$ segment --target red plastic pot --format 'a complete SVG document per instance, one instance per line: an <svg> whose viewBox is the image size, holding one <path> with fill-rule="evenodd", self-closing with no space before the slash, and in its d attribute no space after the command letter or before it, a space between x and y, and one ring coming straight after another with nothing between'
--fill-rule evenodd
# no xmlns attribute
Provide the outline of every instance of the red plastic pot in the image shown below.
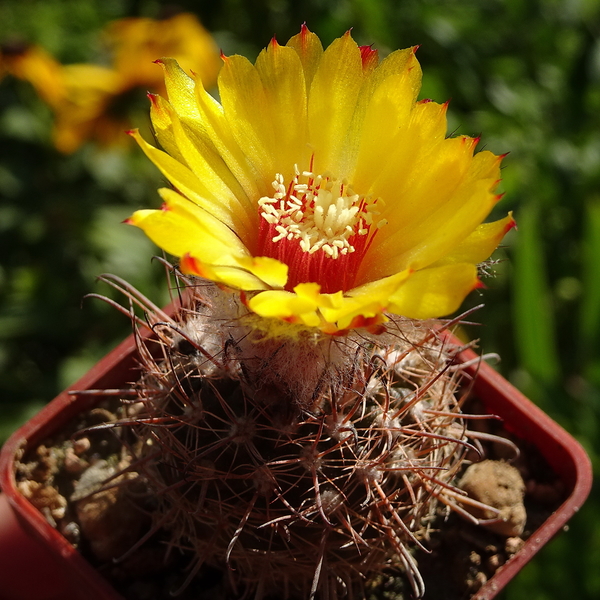
<svg viewBox="0 0 600 600"><path fill-rule="evenodd" d="M117 388L136 378L136 343L131 335L81 379L58 396L8 440L0 454L0 486L4 493L0 497L0 580L2 584L1 596L10 600L53 600L57 599L106 600L122 599L63 536L48 524L43 516L17 491L14 473L14 458L25 449L38 443L65 424L76 414L89 409L95 402L94 396L72 394L74 390ZM532 534L521 549L473 596L471 600L489 600L495 597L527 562L550 540L579 509L590 492L592 480L591 464L582 447L565 431L487 364L471 360L477 357L470 349L461 354L461 360L474 362L469 371L476 376L472 393L484 403L488 413L500 416L510 432L534 444L563 483L567 498L542 526Z"/></svg>

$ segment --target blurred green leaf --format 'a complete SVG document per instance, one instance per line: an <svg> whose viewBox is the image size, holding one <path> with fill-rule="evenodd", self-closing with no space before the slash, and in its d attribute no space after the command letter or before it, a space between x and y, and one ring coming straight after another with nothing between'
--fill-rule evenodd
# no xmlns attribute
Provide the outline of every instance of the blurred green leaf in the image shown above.
<svg viewBox="0 0 600 600"><path fill-rule="evenodd" d="M595 198L587 204L585 212L582 266L582 276L583 290L580 311L580 322L579 327L581 339L582 360L585 368L591 374L592 369L598 370L600 366L600 234L600 198ZM600 380L596 380L599 384Z"/></svg>
<svg viewBox="0 0 600 600"><path fill-rule="evenodd" d="M547 282L546 267L544 261L543 243L540 231L539 210L533 206L526 206L519 214L519 227L514 254L514 316L515 338L522 365L543 383L556 382L560 375L560 371L552 309L552 302Z"/></svg>

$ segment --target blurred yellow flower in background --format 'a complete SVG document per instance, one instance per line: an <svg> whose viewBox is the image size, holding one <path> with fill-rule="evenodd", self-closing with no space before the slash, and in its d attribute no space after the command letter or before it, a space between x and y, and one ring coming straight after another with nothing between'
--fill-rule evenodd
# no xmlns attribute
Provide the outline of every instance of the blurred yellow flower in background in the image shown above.
<svg viewBox="0 0 600 600"><path fill-rule="evenodd" d="M103 146L125 146L126 142L123 133L129 125L132 106L137 91L113 69L93 64L72 64L62 67L61 80L63 95L51 107L55 114L53 137L54 146L63 153L71 153L78 149L86 140L93 140Z"/></svg>
<svg viewBox="0 0 600 600"><path fill-rule="evenodd" d="M51 106L57 103L64 93L61 81L61 64L42 48L38 46L18 43L14 44L3 44L0 53L0 78L7 74L30 83L42 99Z"/></svg>
<svg viewBox="0 0 600 600"><path fill-rule="evenodd" d="M110 23L103 34L113 54L113 68L132 86L145 87L151 91L164 92L164 77L161 69L156 67L153 61L166 56L175 58L185 72L193 72L204 84L208 88L214 87L221 64L219 52L214 40L193 14L183 13L167 19L159 20L147 18L126 18Z"/></svg>
<svg viewBox="0 0 600 600"><path fill-rule="evenodd" d="M160 92L164 90L164 78L160 68L154 62L164 56L172 56L196 74L208 88L215 86L220 63L219 50L211 36L192 14L180 14L167 19L129 18L111 22L102 34L113 55L112 65L82 64L62 65L42 49L34 46L17 51L2 53L2 63L7 72L31 83L43 100L50 106L55 116L53 140L57 149L65 153L74 152L89 138L104 146L126 145L128 139L123 132L131 126L131 113L140 97L148 91Z"/></svg>
<svg viewBox="0 0 600 600"><path fill-rule="evenodd" d="M478 140L464 136L446 138L446 104L417 100L422 76L414 47L394 52L381 62L371 47L359 47L348 32L324 50L318 37L305 27L283 47L273 40L253 65L241 56L226 57L219 78L220 104L212 98L199 80L188 77L172 58L163 60L168 100L152 95L151 118L162 151L149 144L135 131L131 134L176 189L160 189L164 204L161 210L138 210L129 220L166 251L180 258L182 272L197 275L245 292L241 296L254 313L335 333L363 326L374 328L385 320L386 312L417 318L439 317L454 312L469 292L480 285L476 265L487 259L514 222L511 216L489 224L481 224L500 197L496 193L502 158L486 151L474 153Z"/></svg>

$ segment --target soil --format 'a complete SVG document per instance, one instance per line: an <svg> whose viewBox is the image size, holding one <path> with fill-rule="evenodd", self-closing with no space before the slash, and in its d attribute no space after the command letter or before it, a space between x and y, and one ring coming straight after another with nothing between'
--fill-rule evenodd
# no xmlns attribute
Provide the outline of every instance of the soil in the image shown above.
<svg viewBox="0 0 600 600"><path fill-rule="evenodd" d="M45 516L127 600L161 600L168 597L184 583L191 560L185 548L169 548L169 534L160 530L136 547L136 543L151 529L152 496L148 494L128 461L127 445L134 442L128 439L125 430L108 428L100 425L122 416L126 409L108 397L98 407L75 420L57 436L30 450L17 467L18 488ZM518 516L523 507L516 506L516 525L502 534L471 523L452 512L441 510L427 542L430 553L419 551L415 555L425 582L425 600L467 600L523 545L524 541L561 503L564 495L560 481L537 451L505 431L498 420L475 420L468 424L486 434L494 434L511 440L519 451L517 457L509 445L487 442L481 444L485 459L513 464L520 475L510 487L509 495L523 495L526 515ZM399 572L388 572L375 577L366 585L366 600L400 600L411 598L410 586ZM197 600L225 598L223 573L215 569L205 569L177 596L182 600ZM464 412L479 413L477 401L472 399ZM507 485L501 479L483 487L497 485L506 492ZM473 454L474 463L482 458Z"/></svg>

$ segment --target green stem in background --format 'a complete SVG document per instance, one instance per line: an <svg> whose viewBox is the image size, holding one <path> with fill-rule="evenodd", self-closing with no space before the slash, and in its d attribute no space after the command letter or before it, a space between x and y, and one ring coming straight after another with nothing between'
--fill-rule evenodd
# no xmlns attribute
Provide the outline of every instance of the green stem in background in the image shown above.
<svg viewBox="0 0 600 600"><path fill-rule="evenodd" d="M539 208L530 205L524 207L519 213L519 234L516 239L514 258L514 316L515 336L520 363L538 382L546 385L556 383L560 376L560 372L551 296L547 281L546 267L544 261L543 241L540 232Z"/></svg>

